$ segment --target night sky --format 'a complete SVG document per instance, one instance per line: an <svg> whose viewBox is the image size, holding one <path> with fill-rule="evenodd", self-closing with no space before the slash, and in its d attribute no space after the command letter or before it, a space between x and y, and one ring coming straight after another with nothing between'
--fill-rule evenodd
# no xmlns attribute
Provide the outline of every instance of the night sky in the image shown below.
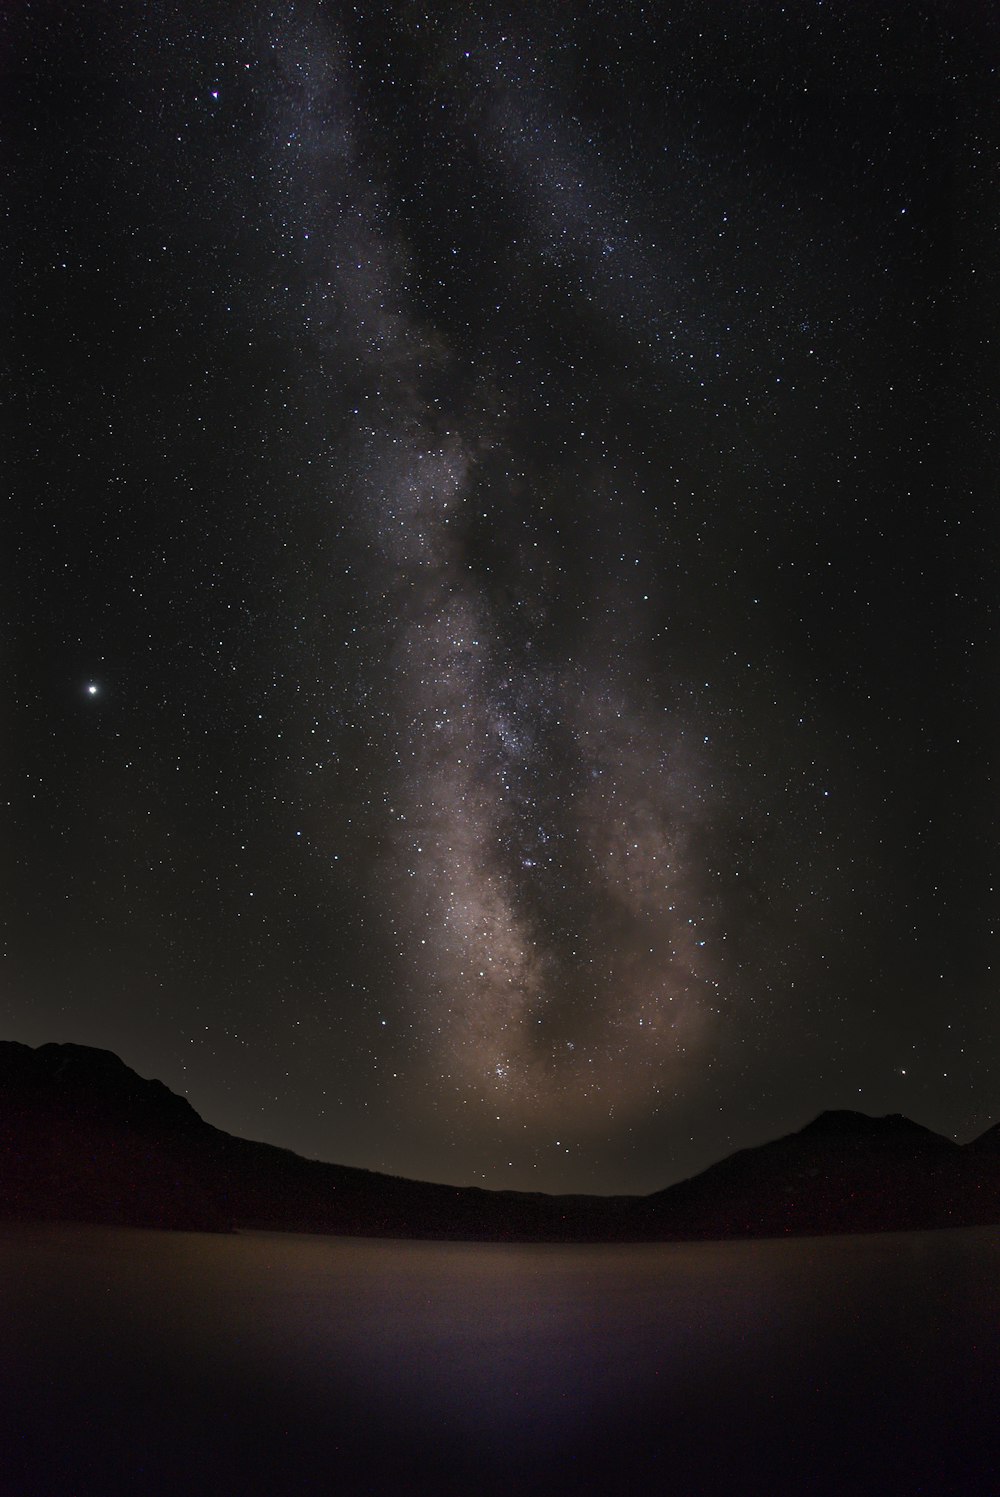
<svg viewBox="0 0 1000 1497"><path fill-rule="evenodd" d="M2 49L7 490L3 513L3 1038L102 1045L185 1095L210 1123L324 1159L448 1182L600 1192L653 1190L835 1106L905 1114L964 1141L1000 1118L997 808L998 680L998 19L990 4L808 1L420 4L21 1L8 7Z"/></svg>

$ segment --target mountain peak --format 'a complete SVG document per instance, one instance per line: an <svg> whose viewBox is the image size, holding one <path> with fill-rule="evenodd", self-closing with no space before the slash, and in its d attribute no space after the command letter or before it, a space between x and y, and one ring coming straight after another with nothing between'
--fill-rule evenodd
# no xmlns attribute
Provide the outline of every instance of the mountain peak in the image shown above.
<svg viewBox="0 0 1000 1497"><path fill-rule="evenodd" d="M83 1111L94 1120L103 1115L108 1122L127 1121L134 1126L193 1125L203 1122L188 1101L174 1093L160 1080L142 1078L110 1050L72 1043L49 1042L35 1049L17 1042L0 1041L0 1085L11 1099L32 1097L32 1106L41 1103L79 1115Z"/></svg>
<svg viewBox="0 0 1000 1497"><path fill-rule="evenodd" d="M942 1145L950 1149L958 1147L953 1141L898 1113L875 1117L857 1110L840 1109L823 1111L793 1137L808 1139L877 1142L905 1142L917 1145Z"/></svg>
<svg viewBox="0 0 1000 1497"><path fill-rule="evenodd" d="M845 1109L831 1109L823 1111L801 1129L800 1133L818 1132L831 1133L848 1133L885 1131L886 1124L898 1129L900 1125L917 1127L901 1114L892 1114L875 1117L859 1110Z"/></svg>

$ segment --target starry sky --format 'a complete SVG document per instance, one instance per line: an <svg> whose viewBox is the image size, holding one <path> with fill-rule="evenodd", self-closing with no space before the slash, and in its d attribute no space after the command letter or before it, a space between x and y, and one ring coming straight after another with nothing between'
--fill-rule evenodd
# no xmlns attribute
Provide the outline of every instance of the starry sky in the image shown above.
<svg viewBox="0 0 1000 1497"><path fill-rule="evenodd" d="M441 1181L562 1191L650 1191L835 1107L902 1113L964 1140L1000 1118L997 1004L997 237L996 14L990 5L822 0L521 5L103 0L93 7L18 0L3 21L8 492L3 519L3 1038L100 1044L184 1094L215 1125L325 1159Z"/></svg>

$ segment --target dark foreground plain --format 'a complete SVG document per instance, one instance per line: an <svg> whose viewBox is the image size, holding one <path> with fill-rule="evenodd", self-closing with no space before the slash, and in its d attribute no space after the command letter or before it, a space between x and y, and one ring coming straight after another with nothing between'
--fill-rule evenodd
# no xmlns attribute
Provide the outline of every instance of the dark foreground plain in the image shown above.
<svg viewBox="0 0 1000 1497"><path fill-rule="evenodd" d="M1000 1487L1000 1228L788 1240L618 1245L438 1243L260 1233L229 1235L42 1224L0 1229L2 1491L31 1497L103 1494L496 1494L633 1493L720 1494L995 1494Z"/></svg>

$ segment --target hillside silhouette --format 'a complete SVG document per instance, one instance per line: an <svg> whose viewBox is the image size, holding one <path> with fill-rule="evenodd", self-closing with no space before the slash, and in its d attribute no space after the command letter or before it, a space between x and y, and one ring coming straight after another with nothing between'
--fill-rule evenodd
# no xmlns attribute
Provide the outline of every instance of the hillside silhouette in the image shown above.
<svg viewBox="0 0 1000 1497"><path fill-rule="evenodd" d="M645 1197L560 1196L433 1184L307 1159L275 1146L239 1138L215 1128L161 1082L141 1078L111 1052L74 1044L25 1045L0 1041L0 1219L11 1221L70 1221L209 1231L249 1229L435 1239L510 1241L649 1241L907 1230L1000 1222L1000 1124L963 1147L899 1115L879 1118L847 1111L825 1112L796 1133L732 1155L697 1176Z"/></svg>

